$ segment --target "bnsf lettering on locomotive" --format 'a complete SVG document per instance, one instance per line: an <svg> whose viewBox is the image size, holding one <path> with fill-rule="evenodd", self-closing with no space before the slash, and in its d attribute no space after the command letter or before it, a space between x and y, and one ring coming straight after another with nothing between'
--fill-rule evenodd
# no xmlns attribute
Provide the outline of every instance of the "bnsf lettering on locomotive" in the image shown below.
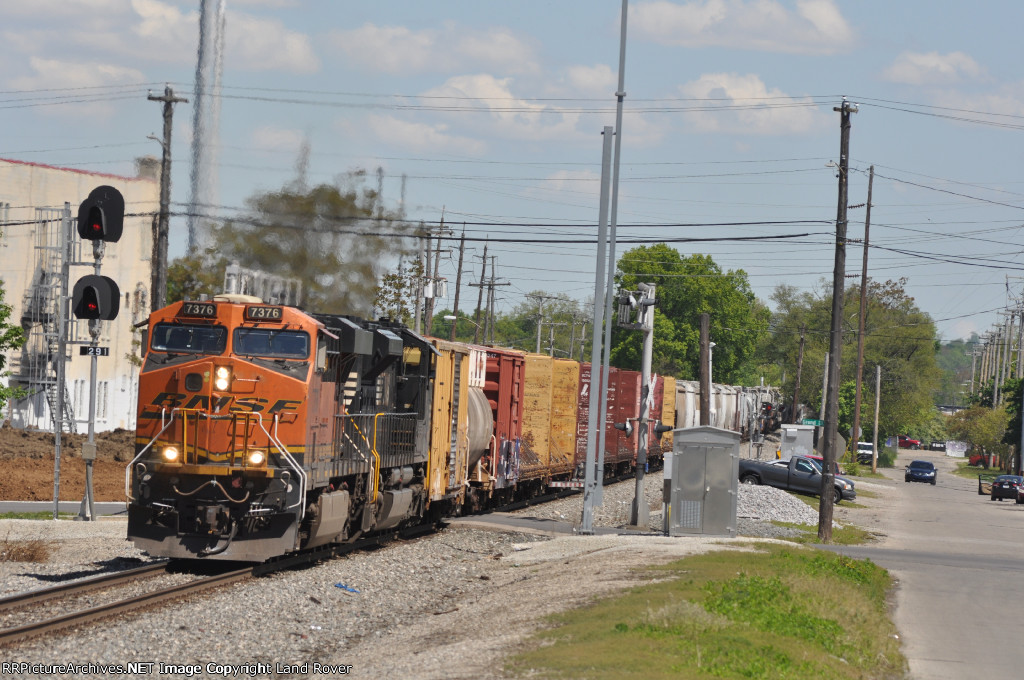
<svg viewBox="0 0 1024 680"><path fill-rule="evenodd" d="M269 320L278 320L282 318L282 310L280 307L260 306L251 306L246 308L246 316L248 319Z"/></svg>
<svg viewBox="0 0 1024 680"><path fill-rule="evenodd" d="M230 410L234 412L251 412L255 413L263 411L265 406L268 402L268 399L258 398L247 398L236 400Z"/></svg>
<svg viewBox="0 0 1024 680"><path fill-rule="evenodd" d="M205 395L195 395L184 407L188 409L198 409L209 410L209 397Z"/></svg>
<svg viewBox="0 0 1024 680"><path fill-rule="evenodd" d="M178 393L162 392L155 397L151 403L152 406L174 408L180 405L187 395Z"/></svg>
<svg viewBox="0 0 1024 680"><path fill-rule="evenodd" d="M182 308L182 315L198 317L216 317L216 305L209 303L184 302Z"/></svg>
<svg viewBox="0 0 1024 680"><path fill-rule="evenodd" d="M268 410L268 414L286 411L294 411L296 406L302 403L301 400L294 400L280 399Z"/></svg>

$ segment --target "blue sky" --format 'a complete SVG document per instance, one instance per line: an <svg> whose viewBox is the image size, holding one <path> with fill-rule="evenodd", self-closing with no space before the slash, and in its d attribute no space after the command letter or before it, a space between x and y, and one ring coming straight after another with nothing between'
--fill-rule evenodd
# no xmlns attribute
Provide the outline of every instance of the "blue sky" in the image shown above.
<svg viewBox="0 0 1024 680"><path fill-rule="evenodd" d="M810 235L778 240L679 245L682 252L709 252L724 269L744 269L763 301L780 282L815 291L831 278L838 181L829 163L839 160L839 114L832 111L844 95L860 105L851 130L850 204L866 202L868 166L875 165L869 275L882 280L906 276L908 291L948 340L990 328L1009 291L1021 294L1024 278L1023 78L1019 34L1024 6L1010 2L961 3L805 0L638 1L629 4L618 222L622 238ZM614 125L621 0L421 1L228 0L219 150L220 203L229 215L257 191L279 188L292 177L302 142L310 144L309 180L326 182L351 169L384 169L384 198L397 207L404 175L406 214L412 220L466 225L467 237L592 239L597 218L602 127ZM0 157L128 175L137 156L159 153L160 107L145 97L169 82L180 96L192 98L199 2L172 0L36 0L0 5L0 105L4 134ZM536 288L585 300L593 291L594 246L532 243L492 244L500 278L512 284L499 290L501 308L509 309ZM187 202L191 104L176 108L172 202ZM185 222L172 221L171 257L184 253ZM849 210L851 239L863 234L864 208ZM848 247L847 274L860 275L861 248ZM477 272L483 245L475 242L463 268ZM440 272L454 282L455 255L445 254Z"/></svg>

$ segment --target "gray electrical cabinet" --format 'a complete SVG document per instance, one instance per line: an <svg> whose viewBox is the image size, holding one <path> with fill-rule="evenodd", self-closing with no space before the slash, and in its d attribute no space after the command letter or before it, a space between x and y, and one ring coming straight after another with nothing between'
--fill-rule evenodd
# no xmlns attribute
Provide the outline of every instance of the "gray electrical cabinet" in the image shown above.
<svg viewBox="0 0 1024 680"><path fill-rule="evenodd" d="M737 501L740 434L715 427L704 426L673 430L673 451L665 454L664 483L664 530L669 536L692 535L735 536L737 529Z"/></svg>
<svg viewBox="0 0 1024 680"><path fill-rule="evenodd" d="M779 459L788 460L795 456L803 456L814 455L814 436L815 426L809 425L786 424L782 426L778 455Z"/></svg>

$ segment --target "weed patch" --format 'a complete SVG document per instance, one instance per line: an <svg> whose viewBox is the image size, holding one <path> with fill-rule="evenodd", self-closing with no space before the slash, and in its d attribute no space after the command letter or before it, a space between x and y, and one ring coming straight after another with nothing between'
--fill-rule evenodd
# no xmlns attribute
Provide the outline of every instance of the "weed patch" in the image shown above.
<svg viewBox="0 0 1024 680"><path fill-rule="evenodd" d="M551 618L552 628L537 634L530 649L512 659L506 669L519 676L554 678L645 678L744 678L809 680L823 678L902 677L906 667L884 606L890 580L886 571L870 562L795 546L766 545L758 552L724 551L697 556L652 569L659 580Z"/></svg>
<svg viewBox="0 0 1024 680"><path fill-rule="evenodd" d="M48 561L54 549L53 544L41 539L23 540L13 540L7 538L0 540L0 562L21 562L42 563Z"/></svg>

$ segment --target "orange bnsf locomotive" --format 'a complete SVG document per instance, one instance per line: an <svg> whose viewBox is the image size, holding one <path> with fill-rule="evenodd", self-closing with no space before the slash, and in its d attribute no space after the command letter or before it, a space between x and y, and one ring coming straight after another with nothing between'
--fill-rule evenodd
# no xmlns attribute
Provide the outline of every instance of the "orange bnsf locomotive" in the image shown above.
<svg viewBox="0 0 1024 680"><path fill-rule="evenodd" d="M149 554L171 557L260 561L299 550L352 540L374 532L478 510L557 487L582 486L590 403L590 365L552 357L420 336L399 323L311 313L245 296L219 296L210 301L181 301L151 314L144 343L145 354L139 382L136 455L127 468L128 537ZM648 460L656 466L672 435L658 436L660 422L679 427L696 424L696 384L656 375L645 389L637 372L612 368L606 392L604 470L609 476L628 472L637 462L638 428L615 425L638 422L643 395L652 398ZM715 384L712 397L712 424L740 431L759 409L762 394Z"/></svg>
<svg viewBox="0 0 1024 680"><path fill-rule="evenodd" d="M441 473L449 461L429 459L432 344L400 325L308 313L242 296L220 296L209 302L180 302L151 314L139 387L136 455L126 470L130 540L151 554L180 558L214 557L219 559L259 561L302 548L351 539L365 532L393 527L426 514L426 483L432 461ZM461 487L436 493L435 514L460 500Z"/></svg>

